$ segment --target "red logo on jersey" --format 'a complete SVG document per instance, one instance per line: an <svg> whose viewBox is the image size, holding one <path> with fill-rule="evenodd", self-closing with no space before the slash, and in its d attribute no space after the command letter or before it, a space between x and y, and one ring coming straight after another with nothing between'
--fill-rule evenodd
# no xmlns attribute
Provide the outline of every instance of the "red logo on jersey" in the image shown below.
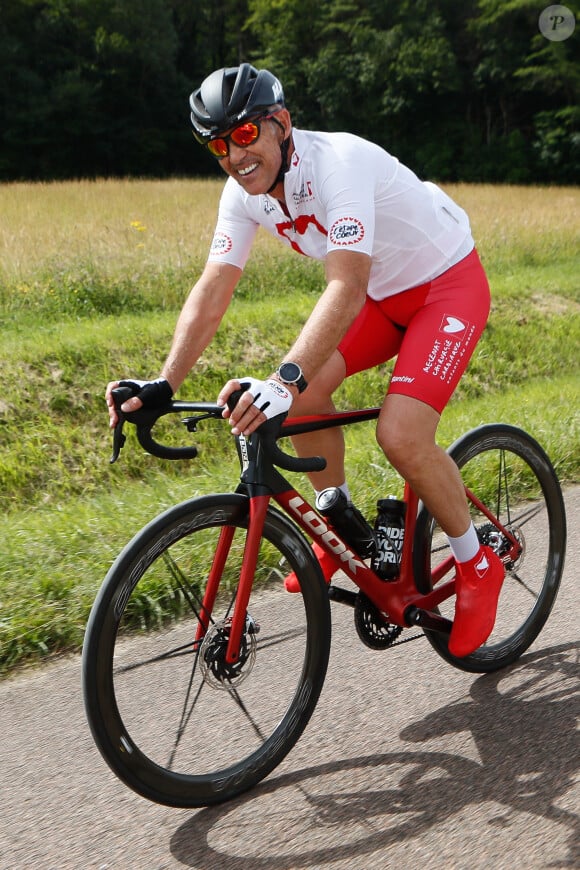
<svg viewBox="0 0 580 870"><path fill-rule="evenodd" d="M326 237L326 230L317 220L315 215L299 215L294 222L291 220L276 223L276 228L280 236L286 239L294 250L299 253L305 255L305 254L296 240L296 236L304 235L310 227L314 227L317 231Z"/></svg>
<svg viewBox="0 0 580 870"><path fill-rule="evenodd" d="M361 242L365 234L364 226L358 219L350 217L344 217L336 221L332 226L329 233L329 239L333 245L348 246Z"/></svg>

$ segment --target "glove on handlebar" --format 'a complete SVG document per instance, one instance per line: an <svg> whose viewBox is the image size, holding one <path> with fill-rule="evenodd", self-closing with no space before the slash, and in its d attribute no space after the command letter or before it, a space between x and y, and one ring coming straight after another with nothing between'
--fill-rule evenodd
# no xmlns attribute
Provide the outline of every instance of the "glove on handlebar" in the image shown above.
<svg viewBox="0 0 580 870"><path fill-rule="evenodd" d="M248 391L253 398L255 406L269 419L287 413L292 404L293 399L289 389L278 381L274 379L269 379L265 381L250 377L239 380L241 386Z"/></svg>
<svg viewBox="0 0 580 870"><path fill-rule="evenodd" d="M144 408L149 409L158 408L168 403L171 399L173 395L173 391L168 381L162 377L158 379L149 381L133 380L120 380L119 386L131 388L134 396L137 396L142 402Z"/></svg>

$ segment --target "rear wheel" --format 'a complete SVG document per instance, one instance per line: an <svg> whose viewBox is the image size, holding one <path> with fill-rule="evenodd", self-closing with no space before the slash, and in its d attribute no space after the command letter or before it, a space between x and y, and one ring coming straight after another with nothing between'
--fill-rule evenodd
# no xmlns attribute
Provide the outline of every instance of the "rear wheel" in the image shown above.
<svg viewBox="0 0 580 870"><path fill-rule="evenodd" d="M254 785L276 767L297 741L314 709L324 681L330 646L330 612L327 591L309 545L287 518L272 508L268 512L238 660L234 666L227 664L225 654L246 535L248 500L244 495L216 495L195 499L171 509L146 527L129 544L112 567L95 602L87 628L83 656L83 679L86 710L95 741L112 770L129 786L152 801L175 806L195 807L224 801ZM218 594L205 632L198 633L202 600L212 564L220 575ZM281 578L291 569L297 573L303 594L290 596L285 592ZM217 567L218 542L231 539L224 566Z"/></svg>
<svg viewBox="0 0 580 870"><path fill-rule="evenodd" d="M494 630L486 643L469 656L459 659L449 653L447 637L440 633L426 631L428 639L439 654L456 667L473 672L493 671L512 663L529 647L543 627L554 603L563 570L566 541L566 522L563 498L556 474L545 452L533 438L518 428L503 424L493 424L474 429L455 442L449 451L461 471L464 484L487 508L495 519L490 519L476 504L470 503L471 515L481 541L491 547L506 563L506 575L500 597ZM447 539L425 507L419 513L415 542L415 572L418 587L425 592L432 588L432 571L451 555ZM509 558L510 541L496 521L515 537L519 550L514 558ZM439 612L452 620L454 611L454 598L440 605ZM449 571L443 579L453 577L454 565L450 564Z"/></svg>

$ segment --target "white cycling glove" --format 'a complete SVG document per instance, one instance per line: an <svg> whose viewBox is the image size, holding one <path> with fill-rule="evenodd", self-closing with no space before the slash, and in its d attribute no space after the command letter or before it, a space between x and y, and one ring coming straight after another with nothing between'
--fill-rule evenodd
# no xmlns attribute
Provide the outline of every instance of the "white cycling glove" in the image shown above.
<svg viewBox="0 0 580 870"><path fill-rule="evenodd" d="M250 377L240 379L240 384L244 387L248 385L247 390L253 398L255 406L269 419L286 412L290 409L293 399L290 391L285 385L274 379L269 379L265 381Z"/></svg>

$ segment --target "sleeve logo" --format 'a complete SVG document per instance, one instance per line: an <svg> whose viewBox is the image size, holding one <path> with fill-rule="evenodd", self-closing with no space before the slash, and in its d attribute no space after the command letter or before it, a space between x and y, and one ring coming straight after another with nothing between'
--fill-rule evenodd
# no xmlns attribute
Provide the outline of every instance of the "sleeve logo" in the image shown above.
<svg viewBox="0 0 580 870"><path fill-rule="evenodd" d="M222 232L216 232L213 238L210 250L211 255L222 255L228 253L232 248L233 243L230 237L226 234Z"/></svg>
<svg viewBox="0 0 580 870"><path fill-rule="evenodd" d="M365 233L364 226L358 219L350 217L344 217L336 221L332 226L329 233L329 240L333 245L344 246L355 245L363 240Z"/></svg>

